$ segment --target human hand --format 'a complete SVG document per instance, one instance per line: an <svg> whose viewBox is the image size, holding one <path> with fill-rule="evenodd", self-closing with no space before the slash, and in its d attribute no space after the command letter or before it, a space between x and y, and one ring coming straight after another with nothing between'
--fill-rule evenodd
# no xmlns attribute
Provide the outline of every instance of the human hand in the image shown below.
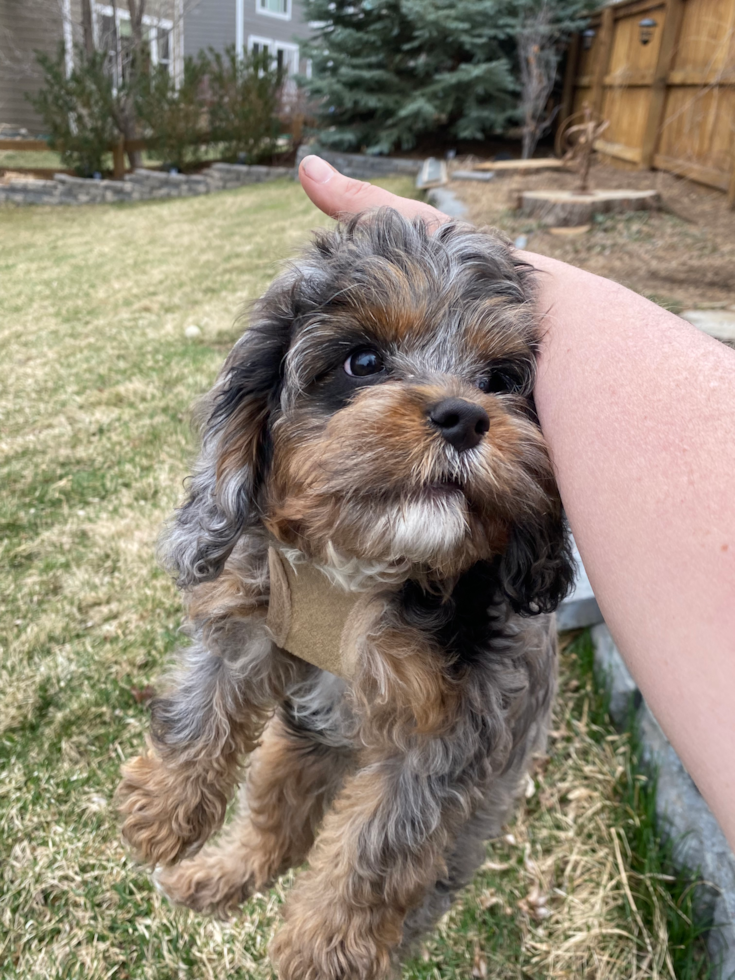
<svg viewBox="0 0 735 980"><path fill-rule="evenodd" d="M449 220L448 216L429 205L416 200L403 198L379 187L342 175L319 156L309 155L302 160L299 170L300 182L307 195L318 208L331 217L338 218L348 217L358 212L377 207L392 207L406 217L422 217L431 230Z"/></svg>

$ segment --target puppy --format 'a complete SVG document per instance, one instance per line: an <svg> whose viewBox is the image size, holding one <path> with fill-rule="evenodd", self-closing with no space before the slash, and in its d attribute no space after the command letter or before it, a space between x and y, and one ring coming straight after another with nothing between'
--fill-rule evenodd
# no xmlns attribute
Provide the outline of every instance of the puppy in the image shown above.
<svg viewBox="0 0 735 980"><path fill-rule="evenodd" d="M482 859L484 841L498 834L524 781L531 754L543 748L555 683L556 642L553 611L573 582L573 569L560 499L532 400L540 330L534 312L532 272L495 236L454 221L429 234L423 224L383 208L316 235L314 243L256 305L251 324L231 353L201 412L202 446L185 502L165 536L162 555L183 589L193 644L181 652L166 694L153 702L149 751L126 766L119 792L124 836L140 859L158 868L158 882L173 901L202 912L226 914L289 868L309 860L290 895L270 953L283 980L375 980L387 977L465 885ZM317 619L352 593L361 601L360 627L341 648L347 681L286 651L267 616L274 557L295 576L302 567L323 582L324 599L306 604ZM228 803L242 782L239 807L219 839L199 850L222 825Z"/></svg>

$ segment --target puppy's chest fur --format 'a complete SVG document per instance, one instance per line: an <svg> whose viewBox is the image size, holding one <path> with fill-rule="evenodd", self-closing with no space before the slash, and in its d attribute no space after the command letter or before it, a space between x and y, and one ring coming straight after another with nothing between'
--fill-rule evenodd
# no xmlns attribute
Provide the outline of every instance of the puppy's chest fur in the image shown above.
<svg viewBox="0 0 735 980"><path fill-rule="evenodd" d="M342 670L320 670L300 659L286 698L286 712L293 727L309 731L322 742L342 747L358 747L364 740L362 731L366 716L375 715L368 724L392 724L392 713L401 708L394 703L380 711L370 702L384 697L383 684L394 694L399 688L409 691L407 710L416 713L425 736L443 735L454 719L467 733L460 740L467 757L495 756L501 766L514 747L524 739L535 717L551 699L555 681L555 643L554 616L524 617L514 612L499 586L497 562L479 562L451 582L422 582L412 579L396 584L375 583L365 591L353 594L362 614L349 636L350 650L342 649L348 681L339 676ZM194 619L205 632L244 614L273 641L272 630L265 624L271 593L268 568L268 542L255 535L236 549L219 580L201 587ZM314 622L337 620L342 613L330 609L330 601L338 607L348 593L312 568L312 573L325 584L314 598ZM228 659L238 663L241 651L229 633L221 653ZM499 748L497 732L506 732Z"/></svg>

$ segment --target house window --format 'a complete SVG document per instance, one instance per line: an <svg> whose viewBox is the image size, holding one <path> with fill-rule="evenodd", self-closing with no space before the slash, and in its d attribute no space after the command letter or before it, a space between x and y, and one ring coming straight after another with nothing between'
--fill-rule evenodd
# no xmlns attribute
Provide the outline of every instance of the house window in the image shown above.
<svg viewBox="0 0 735 980"><path fill-rule="evenodd" d="M248 39L248 50L255 54L264 53L270 53L274 65L286 70L287 75L294 75L298 73L299 67L299 45L258 36L250 35Z"/></svg>
<svg viewBox="0 0 735 980"><path fill-rule="evenodd" d="M114 7L102 4L94 4L93 9L97 45L99 50L107 52L108 57L107 64L116 88L127 78L132 52L132 33L129 11L118 6ZM152 64L164 67L170 73L174 72L172 41L173 21L144 14L143 25L147 40Z"/></svg>
<svg viewBox="0 0 735 980"><path fill-rule="evenodd" d="M160 24L150 29L151 57L151 63L161 65L170 75L172 71L172 50L171 38L172 32L170 28Z"/></svg>
<svg viewBox="0 0 735 980"><path fill-rule="evenodd" d="M256 0L256 11L261 14L291 20L291 0Z"/></svg>

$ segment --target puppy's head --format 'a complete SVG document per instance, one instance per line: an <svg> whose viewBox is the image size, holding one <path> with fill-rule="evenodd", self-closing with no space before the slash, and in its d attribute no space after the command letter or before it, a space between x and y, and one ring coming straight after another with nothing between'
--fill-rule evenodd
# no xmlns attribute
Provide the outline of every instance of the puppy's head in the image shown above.
<svg viewBox="0 0 735 980"><path fill-rule="evenodd" d="M297 548L310 559L334 568L381 569L388 576L454 577L479 560L499 559L502 585L517 610L534 611L554 608L569 586L571 574L560 501L532 401L538 339L528 270L498 239L458 223L449 223L430 236L422 224L385 209L355 218L332 232L323 232L291 270L276 281L256 307L252 324L232 351L204 408L202 452L188 498L168 536L168 558L184 588L218 575L242 532L260 524L286 546Z"/></svg>

